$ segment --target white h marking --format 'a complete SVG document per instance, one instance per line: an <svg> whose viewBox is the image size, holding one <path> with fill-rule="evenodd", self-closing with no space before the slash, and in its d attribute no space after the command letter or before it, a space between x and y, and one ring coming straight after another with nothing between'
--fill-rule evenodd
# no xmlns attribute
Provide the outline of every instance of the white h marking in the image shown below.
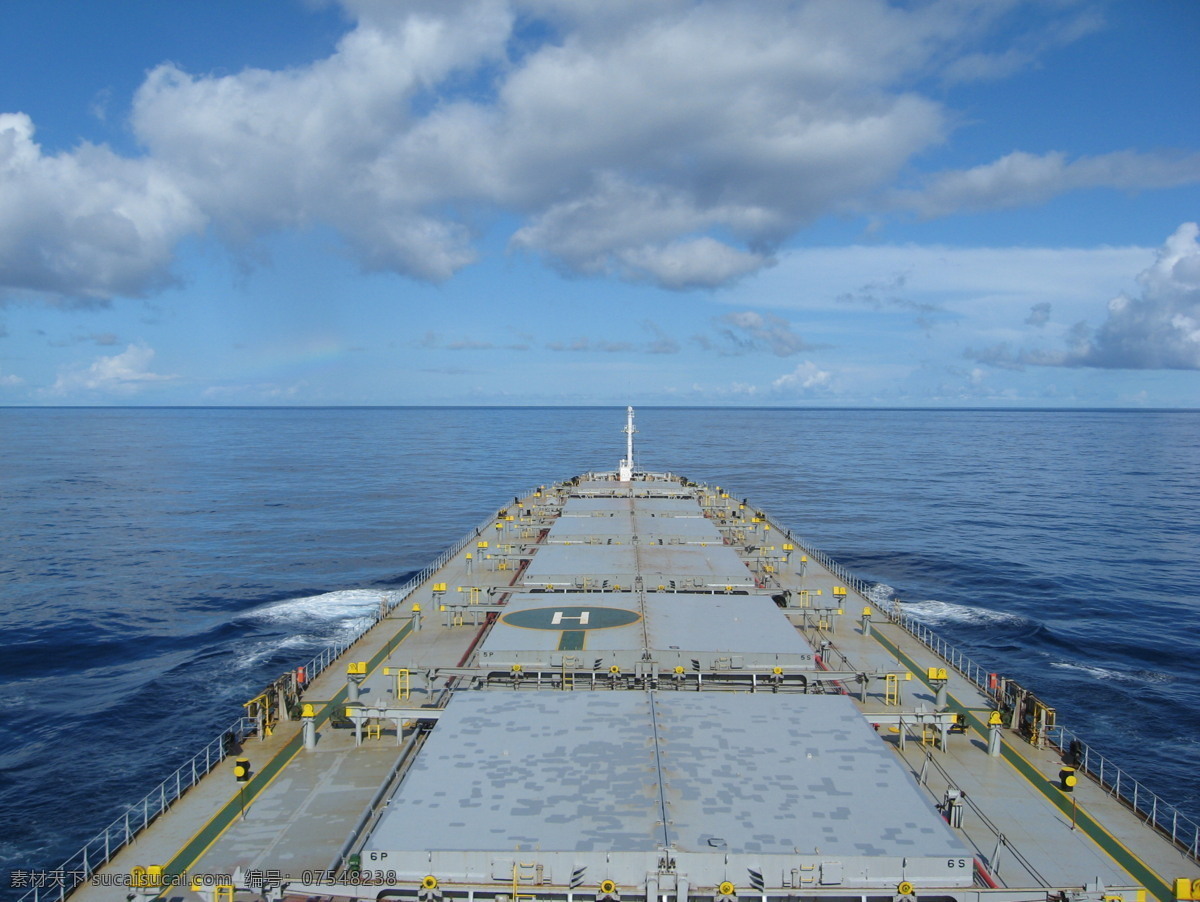
<svg viewBox="0 0 1200 902"><path fill-rule="evenodd" d="M560 611L555 612L552 619L552 625L560 625L563 620L577 620L580 626L584 626L588 625L590 612L585 610L578 617L564 616L564 612Z"/></svg>

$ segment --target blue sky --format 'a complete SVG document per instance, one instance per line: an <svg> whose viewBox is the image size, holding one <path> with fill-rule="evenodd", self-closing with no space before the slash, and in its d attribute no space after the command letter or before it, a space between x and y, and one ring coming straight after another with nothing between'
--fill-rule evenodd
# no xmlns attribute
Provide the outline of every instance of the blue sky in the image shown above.
<svg viewBox="0 0 1200 902"><path fill-rule="evenodd" d="M1200 407L1200 4L1189 0L960 0L761 2L658 0L415 0L7 1L0 9L0 405L515 404Z"/></svg>

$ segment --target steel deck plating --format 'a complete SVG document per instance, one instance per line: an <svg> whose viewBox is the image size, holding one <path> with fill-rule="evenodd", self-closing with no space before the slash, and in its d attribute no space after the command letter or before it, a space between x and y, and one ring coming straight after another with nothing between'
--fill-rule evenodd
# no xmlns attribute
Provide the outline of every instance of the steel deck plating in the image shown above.
<svg viewBox="0 0 1200 902"><path fill-rule="evenodd" d="M1048 741L1046 708L1032 733L1007 707L1004 693L931 651L896 613L877 609L862 586L756 509L715 488L634 468L630 409L626 458L613 473L590 474L532 492L458 544L403 598L383 604L378 622L322 672L284 679L253 703L258 732L227 752L250 765L243 783L223 764L162 808L142 834L87 849L72 900L107 900L132 895L173 900L398 899L419 902L713 902L856 899L878 902L1140 902L1200 894L1197 839L1143 815L1081 770L1073 788L1065 778L1070 753ZM60 898L64 891L29 894L34 899Z"/></svg>

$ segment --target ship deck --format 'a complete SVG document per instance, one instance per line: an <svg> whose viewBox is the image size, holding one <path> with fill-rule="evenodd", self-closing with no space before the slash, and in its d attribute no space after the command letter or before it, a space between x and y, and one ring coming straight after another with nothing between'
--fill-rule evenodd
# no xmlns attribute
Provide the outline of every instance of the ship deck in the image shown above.
<svg viewBox="0 0 1200 902"><path fill-rule="evenodd" d="M279 715L268 735L253 735L71 894L72 900L106 902L136 868L162 866L165 885L141 890L149 898L180 900L231 898L376 899L578 900L792 898L1039 900L1062 891L1064 899L1173 899L1176 878L1200 878L1196 861L1083 771L1071 792L1063 787L1064 752L1008 726L989 726L998 696L958 670L762 511L673 476L640 474L630 483L601 473L531 493L462 547L302 690L311 718ZM237 757L250 761L249 779L238 783L232 769Z"/></svg>

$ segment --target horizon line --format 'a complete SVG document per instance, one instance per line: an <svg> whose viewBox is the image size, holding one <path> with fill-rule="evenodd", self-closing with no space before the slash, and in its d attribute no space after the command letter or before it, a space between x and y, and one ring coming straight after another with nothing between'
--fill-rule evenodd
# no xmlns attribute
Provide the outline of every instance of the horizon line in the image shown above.
<svg viewBox="0 0 1200 902"><path fill-rule="evenodd" d="M1096 406L1037 406L1003 405L994 406L964 405L802 405L636 404L613 402L607 403L551 404L278 404L212 405L190 404L124 404L26 405L0 404L0 410L395 410L399 409L544 410L620 409L629 406L639 409L666 410L722 410L841 411L1004 412L1166 412L1193 413L1200 412L1200 407Z"/></svg>

